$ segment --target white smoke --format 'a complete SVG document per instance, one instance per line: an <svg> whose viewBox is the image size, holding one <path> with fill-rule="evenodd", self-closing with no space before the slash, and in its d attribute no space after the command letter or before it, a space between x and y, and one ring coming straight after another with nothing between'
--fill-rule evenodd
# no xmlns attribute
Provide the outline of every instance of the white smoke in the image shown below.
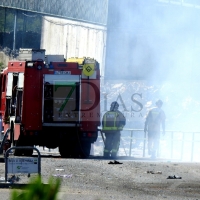
<svg viewBox="0 0 200 200"><path fill-rule="evenodd" d="M169 132L169 138L162 138L167 149L173 148L174 156L177 159L181 158L186 160L196 156L192 152L198 145L198 137L199 133L194 136L192 132L200 132L200 96L198 84L199 80L200 69L199 65L200 61L200 42L199 38L200 30L200 21L198 20L200 16L200 5L193 5L200 2L194 1L161 1L143 1L136 0L132 1L129 0L116 3L112 2L109 7L110 11L108 17L108 30L105 80L114 80L119 83L129 81L123 84L123 88L122 98L126 100L128 104L133 104L130 97L136 90L133 83L143 80L144 85L140 85L142 96L143 111L146 111L146 106L153 105L157 98L164 100L163 109L167 115L166 126L166 130L170 131L174 131L174 138L175 145L170 148L171 136L171 132ZM128 127L131 128L143 128L143 120L136 122L130 117ZM108 84L114 90L113 97L116 92L116 88ZM188 152L182 150L183 147L189 149ZM187 141L183 145L182 140ZM192 144L192 138L195 138ZM118 87L117 91L121 91Z"/></svg>

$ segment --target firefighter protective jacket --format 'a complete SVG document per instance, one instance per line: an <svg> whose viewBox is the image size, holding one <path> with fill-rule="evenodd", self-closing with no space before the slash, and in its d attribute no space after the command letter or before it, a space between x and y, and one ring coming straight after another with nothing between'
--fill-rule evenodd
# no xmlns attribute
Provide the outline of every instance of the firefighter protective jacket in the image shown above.
<svg viewBox="0 0 200 200"><path fill-rule="evenodd" d="M109 111L104 114L102 121L102 128L103 126L102 130L109 131L113 131L122 130L126 123L126 120L124 116L121 112L117 110L118 111Z"/></svg>
<svg viewBox="0 0 200 200"><path fill-rule="evenodd" d="M148 132L158 132L160 131L160 127L162 124L162 128L164 132L165 130L165 114L163 110L159 108L155 107L156 108L153 108L148 112L145 123L145 130L148 130Z"/></svg>

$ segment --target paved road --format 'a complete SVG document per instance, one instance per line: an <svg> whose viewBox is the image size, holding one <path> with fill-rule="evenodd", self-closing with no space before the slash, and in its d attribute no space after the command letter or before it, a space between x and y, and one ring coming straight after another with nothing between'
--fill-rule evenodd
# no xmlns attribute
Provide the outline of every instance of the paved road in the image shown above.
<svg viewBox="0 0 200 200"><path fill-rule="evenodd" d="M147 160L123 160L123 157L117 160L123 164L107 164L114 160L91 159L73 159L51 158L41 157L42 165L42 170L41 168L43 182L48 184L48 179L51 175L56 176L60 176L62 183L58 197L59 200L67 199L68 200L102 200L113 199L117 200L136 199L140 200L143 199L151 199L156 200L160 199L185 200L195 200L200 199L200 172L199 163L181 163L157 160L153 161ZM1 188L0 199L5 200L9 199L9 195L12 189ZM30 180L27 176L27 174L19 174L20 180L17 184L27 184ZM4 177L5 173L5 164L0 162L0 177ZM174 175L181 177L181 179L167 179L168 176L172 176ZM31 177L35 176L31 173ZM59 169L62 171L57 171Z"/></svg>

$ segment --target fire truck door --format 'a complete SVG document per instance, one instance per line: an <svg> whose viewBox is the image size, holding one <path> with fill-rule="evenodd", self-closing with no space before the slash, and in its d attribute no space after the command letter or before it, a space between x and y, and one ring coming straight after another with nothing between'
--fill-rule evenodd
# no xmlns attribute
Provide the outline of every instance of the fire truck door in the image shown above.
<svg viewBox="0 0 200 200"><path fill-rule="evenodd" d="M69 126L72 125L80 121L80 113L79 109L80 105L80 76L78 75L44 75L43 102L43 123L51 123L55 124L56 123L62 125L64 124Z"/></svg>
<svg viewBox="0 0 200 200"><path fill-rule="evenodd" d="M17 86L16 100L15 104L16 104L15 121L19 123L21 121L22 113L22 97L23 93L24 81L24 73L19 73L19 76Z"/></svg>
<svg viewBox="0 0 200 200"><path fill-rule="evenodd" d="M6 119L8 117L10 117L11 111L11 101L12 95L13 79L13 73L8 73L7 87L6 94L6 108L5 115ZM8 124L8 121L7 122Z"/></svg>

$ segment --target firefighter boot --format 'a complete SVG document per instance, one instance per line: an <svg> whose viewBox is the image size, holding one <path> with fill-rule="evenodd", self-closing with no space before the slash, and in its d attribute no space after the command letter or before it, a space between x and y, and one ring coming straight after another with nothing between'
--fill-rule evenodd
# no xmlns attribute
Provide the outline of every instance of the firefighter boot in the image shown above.
<svg viewBox="0 0 200 200"><path fill-rule="evenodd" d="M151 158L152 159L156 159L156 151L152 151Z"/></svg>
<svg viewBox="0 0 200 200"><path fill-rule="evenodd" d="M104 158L109 158L110 157L110 153L109 152L105 152L104 150L104 156L103 154Z"/></svg>
<svg viewBox="0 0 200 200"><path fill-rule="evenodd" d="M111 154L111 158L114 159L117 157L117 153L116 152L112 152Z"/></svg>

